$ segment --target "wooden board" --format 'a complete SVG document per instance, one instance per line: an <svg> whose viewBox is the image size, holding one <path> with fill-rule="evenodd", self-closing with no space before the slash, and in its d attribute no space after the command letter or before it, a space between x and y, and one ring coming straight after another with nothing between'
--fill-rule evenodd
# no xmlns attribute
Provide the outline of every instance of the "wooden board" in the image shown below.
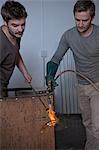
<svg viewBox="0 0 99 150"><path fill-rule="evenodd" d="M16 99L14 98L8 99L1 101L0 102L0 150L54 150L55 148L54 129L53 127L47 127L42 134L40 131L40 130L45 123L49 121L49 119L46 111L44 107L40 101L38 97L34 96L36 97L29 97L23 98L21 97ZM44 96L40 96L40 97L45 104L47 105L47 97L46 95Z"/></svg>

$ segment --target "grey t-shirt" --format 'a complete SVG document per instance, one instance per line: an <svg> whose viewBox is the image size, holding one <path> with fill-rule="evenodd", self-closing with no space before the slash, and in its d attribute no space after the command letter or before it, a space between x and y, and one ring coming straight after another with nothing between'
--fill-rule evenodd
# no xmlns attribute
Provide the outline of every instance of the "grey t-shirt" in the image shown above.
<svg viewBox="0 0 99 150"><path fill-rule="evenodd" d="M7 86L9 82L9 80L12 74L15 67L15 65L16 63L19 50L19 44L17 44L14 46L8 39L2 30L2 27L0 27L0 87L4 85Z"/></svg>
<svg viewBox="0 0 99 150"><path fill-rule="evenodd" d="M57 50L51 60L52 61L57 64L59 65L63 57L69 48L72 50L75 62L76 67L76 71L80 72L81 73L90 79L94 82L99 82L99 26L93 25L93 32L88 37L84 37L80 36L79 32L78 32L76 27L71 28L71 29L66 31L62 36L58 46ZM82 84L88 84L88 82L84 79L79 76L78 77L78 82Z"/></svg>

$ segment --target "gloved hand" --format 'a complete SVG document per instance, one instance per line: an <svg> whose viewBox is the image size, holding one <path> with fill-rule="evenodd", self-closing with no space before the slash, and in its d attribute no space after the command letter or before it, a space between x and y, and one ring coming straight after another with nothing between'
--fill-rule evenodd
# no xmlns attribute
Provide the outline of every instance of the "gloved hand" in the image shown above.
<svg viewBox="0 0 99 150"><path fill-rule="evenodd" d="M53 76L48 75L47 77L46 75L46 84L48 88L48 89L50 92L54 90L56 86L58 86L57 82L55 81Z"/></svg>
<svg viewBox="0 0 99 150"><path fill-rule="evenodd" d="M58 65L55 63L51 61L50 60L47 64L47 70L46 81L46 85L49 86L49 81L51 85L50 84L50 89L48 86L48 90L49 88L52 92L54 90L57 85L58 87L58 85L54 79L56 72L58 68Z"/></svg>

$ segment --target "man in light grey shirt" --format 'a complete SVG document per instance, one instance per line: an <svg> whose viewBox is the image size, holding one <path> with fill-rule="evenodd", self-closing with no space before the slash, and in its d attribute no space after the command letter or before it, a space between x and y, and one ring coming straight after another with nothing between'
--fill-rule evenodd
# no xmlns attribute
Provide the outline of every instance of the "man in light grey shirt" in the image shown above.
<svg viewBox="0 0 99 150"><path fill-rule="evenodd" d="M54 88L55 84L54 78L60 62L65 54L69 48L72 50L75 62L76 70L76 71L85 76L92 81L93 81L96 86L99 87L99 27L92 23L95 15L95 5L93 1L91 0L79 0L75 3L74 8L74 15L76 26L66 31L62 36L57 49L51 60L47 64L47 71L46 80L47 86L49 81L53 82L52 83L52 88ZM99 91L96 91L89 82L80 76L77 75L78 80L79 92L79 102L81 110L83 121L83 123L86 129L86 133L87 139L85 147L85 150L99 150Z"/></svg>

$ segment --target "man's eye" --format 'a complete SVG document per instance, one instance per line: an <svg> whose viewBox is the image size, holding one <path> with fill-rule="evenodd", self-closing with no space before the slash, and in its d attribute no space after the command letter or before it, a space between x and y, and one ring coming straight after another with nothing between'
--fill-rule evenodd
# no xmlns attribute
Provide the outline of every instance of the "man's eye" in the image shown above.
<svg viewBox="0 0 99 150"><path fill-rule="evenodd" d="M19 26L14 24L11 26L15 27Z"/></svg>
<svg viewBox="0 0 99 150"><path fill-rule="evenodd" d="M83 20L83 22L87 22L89 20Z"/></svg>
<svg viewBox="0 0 99 150"><path fill-rule="evenodd" d="M79 22L81 20L77 19L75 20Z"/></svg>

